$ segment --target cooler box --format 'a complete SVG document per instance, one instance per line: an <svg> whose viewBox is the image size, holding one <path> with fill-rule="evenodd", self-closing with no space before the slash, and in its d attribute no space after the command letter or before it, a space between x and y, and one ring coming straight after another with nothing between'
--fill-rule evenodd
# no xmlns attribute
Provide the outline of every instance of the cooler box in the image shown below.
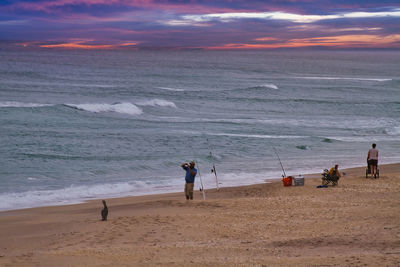
<svg viewBox="0 0 400 267"><path fill-rule="evenodd" d="M302 176L298 176L294 178L294 185L297 186L304 186L304 177Z"/></svg>
<svg viewBox="0 0 400 267"><path fill-rule="evenodd" d="M284 177L282 180L284 186L291 186L292 184L293 177L289 176L288 177Z"/></svg>

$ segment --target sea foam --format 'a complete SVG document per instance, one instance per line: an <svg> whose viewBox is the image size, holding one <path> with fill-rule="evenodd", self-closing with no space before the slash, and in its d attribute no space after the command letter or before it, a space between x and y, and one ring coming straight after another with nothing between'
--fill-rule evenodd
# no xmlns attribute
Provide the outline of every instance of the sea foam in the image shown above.
<svg viewBox="0 0 400 267"><path fill-rule="evenodd" d="M12 193L0 193L0 211L43 206L51 206L82 203L83 202L92 199L106 198L111 197L132 196L152 194L167 192L177 191L177 188L166 188L158 189L148 185L144 182L138 181L126 183L88 185L72 186L66 188L54 190L41 190Z"/></svg>
<svg viewBox="0 0 400 267"><path fill-rule="evenodd" d="M163 87L156 87L159 89L171 91L176 91L181 92L186 90L183 89L175 88Z"/></svg>
<svg viewBox="0 0 400 267"><path fill-rule="evenodd" d="M7 101L3 102L0 102L0 107L6 107L29 108L37 107L52 106L51 104L47 104L31 103L18 102L12 101Z"/></svg>
<svg viewBox="0 0 400 267"><path fill-rule="evenodd" d="M387 78L370 78L352 77L329 77L325 76L319 77L309 76L311 77L306 76L304 77L293 77L293 78L297 79L301 79L320 80L345 80L364 81L374 81L381 82L390 81L393 79Z"/></svg>
<svg viewBox="0 0 400 267"><path fill-rule="evenodd" d="M267 84L263 84L252 86L247 87L232 89L235 91L239 91L244 90L248 91L249 90L261 90L270 89L277 90L279 89L278 86L272 83L265 83Z"/></svg>
<svg viewBox="0 0 400 267"><path fill-rule="evenodd" d="M96 113L107 112L114 112L131 115L139 115L143 113L143 112L140 108L135 105L131 103L117 103L113 104L97 103L88 104L90 103L86 104L66 104L66 106L68 106L82 110L83 110Z"/></svg>
<svg viewBox="0 0 400 267"><path fill-rule="evenodd" d="M277 86L274 84L265 84L260 87L263 87L271 89L278 90L279 89L278 86Z"/></svg>
<svg viewBox="0 0 400 267"><path fill-rule="evenodd" d="M169 107L176 108L176 106L173 102L161 99L154 99L145 101L139 102L138 102L135 104L142 106L154 106Z"/></svg>
<svg viewBox="0 0 400 267"><path fill-rule="evenodd" d="M400 126L394 126L396 127L391 127L385 130L384 132L389 135L400 135Z"/></svg>
<svg viewBox="0 0 400 267"><path fill-rule="evenodd" d="M292 139L305 138L305 136L298 136L292 135L294 136L288 135L265 135L247 134L241 134L223 133L205 133L209 135L220 136L226 136L237 137L252 138L271 139Z"/></svg>
<svg viewBox="0 0 400 267"><path fill-rule="evenodd" d="M4 193L0 193L0 211L21 209L26 208L46 206L54 206L70 204L78 204L89 200L116 197L121 197L147 195L174 192L180 192L182 185L182 178L176 179L166 179L166 183L161 181L156 184L149 183L142 181L138 181L89 185L73 185L65 188L53 190L35 190L22 192ZM270 177L261 177L255 173L247 172L239 173L221 173L219 178L220 186L246 185L264 182L265 178L272 178L277 175L270 175L275 173L269 173ZM208 173L204 173L202 177L204 184L204 188L214 188L216 187L214 174ZM200 178L195 180L195 187L200 188Z"/></svg>

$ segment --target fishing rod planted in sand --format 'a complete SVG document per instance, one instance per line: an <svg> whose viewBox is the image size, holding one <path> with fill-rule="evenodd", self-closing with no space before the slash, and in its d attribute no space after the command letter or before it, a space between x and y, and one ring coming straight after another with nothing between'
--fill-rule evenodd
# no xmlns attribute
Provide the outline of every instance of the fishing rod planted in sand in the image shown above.
<svg viewBox="0 0 400 267"><path fill-rule="evenodd" d="M218 192L219 190L219 183L216 169L215 164L215 160L213 155L212 152L211 146L209 142L208 138L206 139L209 146L210 154L210 156L212 160L212 167L211 172L214 173L216 181L216 186Z"/></svg>
<svg viewBox="0 0 400 267"><path fill-rule="evenodd" d="M199 166L197 162L195 162L197 166L199 176L201 185L200 191L202 191L203 196L203 200L204 200L206 199L205 192L202 179Z"/></svg>
<svg viewBox="0 0 400 267"><path fill-rule="evenodd" d="M282 163L278 154L275 148L276 147L273 147L274 151L277 156L279 161L284 175L282 176L285 177L286 177L285 171L283 167Z"/></svg>

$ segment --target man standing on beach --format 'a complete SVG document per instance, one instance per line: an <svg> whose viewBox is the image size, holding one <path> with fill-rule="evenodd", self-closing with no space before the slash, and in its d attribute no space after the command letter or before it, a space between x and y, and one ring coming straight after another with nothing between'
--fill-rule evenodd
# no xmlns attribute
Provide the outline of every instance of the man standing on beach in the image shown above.
<svg viewBox="0 0 400 267"><path fill-rule="evenodd" d="M193 198L193 192L195 177L197 173L197 169L195 167L195 163L196 162L192 161L189 163L184 163L180 166L186 171L185 181L186 181L185 187L185 191L186 199L189 200L189 199L192 200Z"/></svg>
<svg viewBox="0 0 400 267"><path fill-rule="evenodd" d="M371 168L371 175L374 175L374 178L376 178L377 167L378 161L378 149L376 149L376 144L374 143L373 142L372 147L368 152L367 161Z"/></svg>

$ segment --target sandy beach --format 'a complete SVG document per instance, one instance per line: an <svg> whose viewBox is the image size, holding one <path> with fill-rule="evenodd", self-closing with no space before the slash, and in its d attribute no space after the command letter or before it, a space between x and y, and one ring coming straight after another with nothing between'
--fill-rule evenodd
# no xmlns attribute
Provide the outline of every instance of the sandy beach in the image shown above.
<svg viewBox="0 0 400 267"><path fill-rule="evenodd" d="M101 221L100 212L102 208L101 199L81 204L27 209L0 213L0 266L290 266L400 266L400 164L380 165L380 179L365 179L365 167L342 170L345 174L337 187L315 188L321 183L320 174L307 175L304 186L283 187L280 180L270 183L241 187L223 188L218 192L214 189L207 190L205 202L200 191L195 191L195 200L187 202L182 193L136 197L108 199L109 213L108 221Z"/></svg>

